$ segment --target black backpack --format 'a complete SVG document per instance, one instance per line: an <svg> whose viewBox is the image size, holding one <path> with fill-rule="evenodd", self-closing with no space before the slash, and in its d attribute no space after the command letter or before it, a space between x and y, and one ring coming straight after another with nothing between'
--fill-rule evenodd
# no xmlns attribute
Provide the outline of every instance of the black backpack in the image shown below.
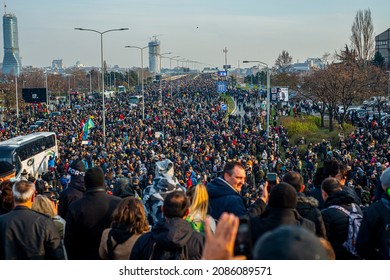
<svg viewBox="0 0 390 280"><path fill-rule="evenodd" d="M164 248L156 243L154 243L151 255L149 259L152 260L188 260L188 250L187 245L184 245L183 247L175 249L170 249Z"/></svg>

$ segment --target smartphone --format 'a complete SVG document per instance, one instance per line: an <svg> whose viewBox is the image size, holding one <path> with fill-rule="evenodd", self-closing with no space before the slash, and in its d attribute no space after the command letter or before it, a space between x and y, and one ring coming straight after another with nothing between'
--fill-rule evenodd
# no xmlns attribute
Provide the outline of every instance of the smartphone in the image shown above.
<svg viewBox="0 0 390 280"><path fill-rule="evenodd" d="M234 249L234 253L236 256L239 255L243 255L247 257L247 259L251 259L252 249L252 239L251 234L250 223L248 218L240 218L239 228L238 228Z"/></svg>
<svg viewBox="0 0 390 280"><path fill-rule="evenodd" d="M274 185L275 186L276 185L277 175L278 174L274 173L269 172L268 174L267 172L267 177L268 187L267 189L269 193L272 189Z"/></svg>

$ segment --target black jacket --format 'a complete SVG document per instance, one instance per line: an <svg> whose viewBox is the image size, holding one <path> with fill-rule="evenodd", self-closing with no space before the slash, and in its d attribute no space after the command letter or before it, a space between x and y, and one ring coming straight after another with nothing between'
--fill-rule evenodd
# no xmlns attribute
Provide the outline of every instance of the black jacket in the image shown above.
<svg viewBox="0 0 390 280"><path fill-rule="evenodd" d="M84 196L71 204L68 211L65 229L65 236L64 240L69 259L86 260L93 260L100 259L99 254L99 250L100 242L103 230L110 227L112 220L112 216L113 212L121 200L121 198L107 194L103 188L88 189Z"/></svg>
<svg viewBox="0 0 390 280"><path fill-rule="evenodd" d="M252 217L250 221L252 244L253 246L256 242L265 232L270 231L282 225L300 225L312 232L315 233L315 227L314 223L300 216L296 209L280 208L273 208L271 207L266 210L262 216Z"/></svg>
<svg viewBox="0 0 390 280"><path fill-rule="evenodd" d="M17 206L11 211L4 215L0 216L0 259L5 260L43 260L56 259L61 260L65 259L64 252L59 233L51 218L43 214L22 206Z"/></svg>
<svg viewBox="0 0 390 280"><path fill-rule="evenodd" d="M319 203L318 202L315 198L306 196L302 193L298 193L298 201L296 209L301 216L311 221L315 224L315 228L316 230L315 232L318 237L321 237L326 239L326 231L321 212L318 208Z"/></svg>
<svg viewBox="0 0 390 280"><path fill-rule="evenodd" d="M69 206L72 202L77 200L84 196L86 189L84 185L84 177L78 176L72 176L72 180L66 188L60 193L59 200L58 209L58 213L62 218L66 220Z"/></svg>
<svg viewBox="0 0 390 280"><path fill-rule="evenodd" d="M152 231L144 234L136 240L129 259L136 260L150 260L153 250L157 243L160 248L173 249L181 248L187 245L188 257L189 260L196 260L201 259L205 238L203 234L194 231L191 226L186 220L178 218L172 218L160 222L153 227Z"/></svg>
<svg viewBox="0 0 390 280"><path fill-rule="evenodd" d="M336 259L341 259L345 260L354 259L359 259L347 251L343 244L348 238L349 218L348 216L338 209L334 208L329 208L329 206L336 205L343 207L347 210L351 212L352 210L352 203L354 203L354 198L349 192L342 190L329 195L325 203L326 208L321 211L323 218L326 230L327 237L332 246L334 250L336 255ZM362 215L362 212L359 206L355 204L358 212Z"/></svg>
<svg viewBox="0 0 390 280"><path fill-rule="evenodd" d="M387 259L382 256L382 252L380 251L381 243L381 239L385 224L390 224L390 198L385 192L381 199L377 201L373 204L368 207L364 212L362 222L359 231L356 243L356 248L358 253L362 258L367 259Z"/></svg>

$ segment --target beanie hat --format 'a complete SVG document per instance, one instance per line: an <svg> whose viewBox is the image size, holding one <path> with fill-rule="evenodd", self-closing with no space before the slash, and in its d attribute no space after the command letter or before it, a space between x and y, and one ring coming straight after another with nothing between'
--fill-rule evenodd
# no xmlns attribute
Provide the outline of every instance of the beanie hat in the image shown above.
<svg viewBox="0 0 390 280"><path fill-rule="evenodd" d="M254 247L253 253L254 259L261 260L327 260L328 256L318 237L301 226L293 225L285 225L268 232L259 238Z"/></svg>
<svg viewBox="0 0 390 280"><path fill-rule="evenodd" d="M277 208L282 208L295 209L297 205L297 194L296 190L289 184L283 182L278 184L274 187L272 189L269 196L268 206L270 207Z"/></svg>
<svg viewBox="0 0 390 280"><path fill-rule="evenodd" d="M0 161L0 177L5 177L15 172L13 165L8 162L4 161Z"/></svg>
<svg viewBox="0 0 390 280"><path fill-rule="evenodd" d="M94 188L104 187L104 173L101 167L94 167L89 169L88 169L85 174L85 186L87 189Z"/></svg>
<svg viewBox="0 0 390 280"><path fill-rule="evenodd" d="M75 176L85 176L85 169L86 171L84 164L79 160L73 160L69 166L67 171L72 177Z"/></svg>

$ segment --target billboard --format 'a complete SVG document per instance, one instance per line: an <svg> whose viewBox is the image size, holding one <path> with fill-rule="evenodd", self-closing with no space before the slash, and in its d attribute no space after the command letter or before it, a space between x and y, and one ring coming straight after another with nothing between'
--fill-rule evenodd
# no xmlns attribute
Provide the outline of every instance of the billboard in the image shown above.
<svg viewBox="0 0 390 280"><path fill-rule="evenodd" d="M25 102L28 103L45 103L47 102L46 95L46 88L23 88L22 91L22 96Z"/></svg>
<svg viewBox="0 0 390 280"><path fill-rule="evenodd" d="M271 90L271 102L288 102L289 100L288 88L286 87L272 87Z"/></svg>

